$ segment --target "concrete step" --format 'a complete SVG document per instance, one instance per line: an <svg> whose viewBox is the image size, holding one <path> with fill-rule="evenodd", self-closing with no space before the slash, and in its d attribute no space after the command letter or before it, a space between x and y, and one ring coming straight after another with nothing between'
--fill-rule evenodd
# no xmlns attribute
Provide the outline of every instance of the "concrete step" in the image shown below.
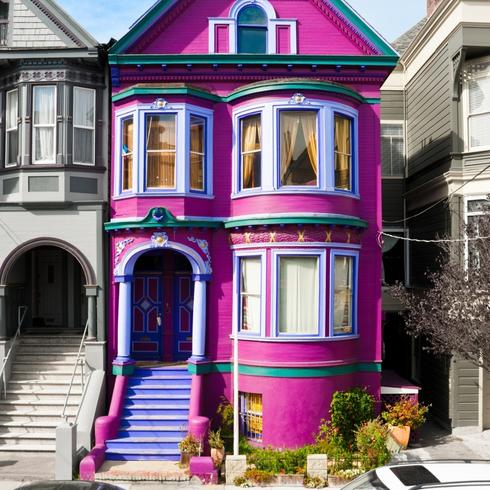
<svg viewBox="0 0 490 490"><path fill-rule="evenodd" d="M55 444L41 444L43 445L37 444L0 444L0 452L55 452L56 449Z"/></svg>
<svg viewBox="0 0 490 490"><path fill-rule="evenodd" d="M27 401L34 402L47 403L53 402L57 403L60 402L64 402L67 394L66 392L58 392L56 393L43 391L31 392L24 392L12 393L9 391L7 391L7 398L3 401L14 402L22 402ZM79 404L81 399L81 393L75 393L72 391L69 397L69 402Z"/></svg>
<svg viewBox="0 0 490 490"><path fill-rule="evenodd" d="M50 353L46 352L38 353L27 353L27 354L22 351L18 351L15 357L14 363L28 363L36 365L55 362L65 362L74 365L77 359L77 353L70 353L56 352ZM85 357L81 355L78 359L83 361Z"/></svg>
<svg viewBox="0 0 490 490"><path fill-rule="evenodd" d="M21 345L74 345L79 346L81 342L82 338L81 336L60 336L38 335L21 335L20 340Z"/></svg>
<svg viewBox="0 0 490 490"><path fill-rule="evenodd" d="M22 445L26 444L43 445L51 445L56 444L56 435L54 431L51 433L36 433L32 432L28 433L19 433L21 432L4 434L0 433L0 445L4 444L13 445Z"/></svg>
<svg viewBox="0 0 490 490"><path fill-rule="evenodd" d="M16 359L12 367L12 372L38 372L61 371L67 372L72 374L75 366L75 359L73 362L52 360L44 360L41 362L31 362L19 360ZM79 370L81 369L80 365L84 363L83 358L79 363Z"/></svg>
<svg viewBox="0 0 490 490"><path fill-rule="evenodd" d="M6 434L19 433L23 434L28 433L38 433L55 434L56 429L61 423L61 418L58 418L57 421L40 421L28 422L6 421L2 421L0 427L0 434Z"/></svg>
<svg viewBox="0 0 490 490"><path fill-rule="evenodd" d="M8 384L8 388L21 391L42 390L57 390L66 392L70 384L70 378L60 378L62 379L44 380L22 379L9 380ZM81 377L77 376L74 381L72 389L79 388L81 392Z"/></svg>
<svg viewBox="0 0 490 490"><path fill-rule="evenodd" d="M21 408L26 406L31 407L35 407L40 409L44 407L59 407L64 405L64 400L23 400L25 399L18 400L0 399L0 414L2 413L2 409L6 408L17 407ZM77 402L69 399L67 404L70 406L78 406Z"/></svg>
<svg viewBox="0 0 490 490"><path fill-rule="evenodd" d="M11 374L11 380L16 381L21 380L42 381L55 380L67 382L69 385L71 377L73 373L73 370L57 370L37 371L31 370L21 369L14 365ZM81 382L81 375L80 371L76 374L75 379L77 382Z"/></svg>
<svg viewBox="0 0 490 490"><path fill-rule="evenodd" d="M48 396L55 396L64 395L68 392L69 384L65 385L59 385L51 388L42 386L43 385L38 386L34 385L24 387L24 389L17 388L9 385L7 391L7 396L11 395L12 397L17 396L22 396L37 395L45 397ZM73 386L70 393L74 395L82 395L81 383L80 385Z"/></svg>
<svg viewBox="0 0 490 490"><path fill-rule="evenodd" d="M54 423L58 425L61 423L61 409L37 411L31 409L29 410L24 408L23 410L14 410L2 412L0 416L0 425L7 423L21 424L32 423L44 424L45 423ZM76 415L76 411L69 407L66 412L70 422L72 421Z"/></svg>

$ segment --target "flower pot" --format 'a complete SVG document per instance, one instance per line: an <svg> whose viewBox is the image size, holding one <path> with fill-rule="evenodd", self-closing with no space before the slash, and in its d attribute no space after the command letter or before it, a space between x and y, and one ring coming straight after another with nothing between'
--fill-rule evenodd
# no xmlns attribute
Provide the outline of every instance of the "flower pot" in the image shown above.
<svg viewBox="0 0 490 490"><path fill-rule="evenodd" d="M180 457L180 466L183 467L189 467L191 457L194 456L192 453L185 452L181 452Z"/></svg>
<svg viewBox="0 0 490 490"><path fill-rule="evenodd" d="M223 448L211 448L211 457L215 466L215 467L219 467L222 463L224 458L225 453L225 449Z"/></svg>
<svg viewBox="0 0 490 490"><path fill-rule="evenodd" d="M389 431L391 436L395 441L401 448L406 449L410 438L410 426L395 426L389 425Z"/></svg>

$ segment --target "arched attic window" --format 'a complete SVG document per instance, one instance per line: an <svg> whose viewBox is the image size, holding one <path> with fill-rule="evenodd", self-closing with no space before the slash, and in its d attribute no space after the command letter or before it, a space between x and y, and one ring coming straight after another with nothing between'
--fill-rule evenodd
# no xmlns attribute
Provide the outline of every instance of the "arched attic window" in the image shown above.
<svg viewBox="0 0 490 490"><path fill-rule="evenodd" d="M266 13L259 5L245 5L239 12L237 18L237 52L248 54L262 54L267 53L268 18Z"/></svg>

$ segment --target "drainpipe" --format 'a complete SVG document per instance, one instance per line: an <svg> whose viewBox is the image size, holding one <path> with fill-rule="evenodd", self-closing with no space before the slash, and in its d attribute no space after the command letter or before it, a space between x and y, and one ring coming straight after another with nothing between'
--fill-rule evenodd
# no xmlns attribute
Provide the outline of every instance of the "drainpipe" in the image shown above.
<svg viewBox="0 0 490 490"><path fill-rule="evenodd" d="M239 396L238 377L239 379L238 372L238 322L235 322L234 330L233 353L233 416L234 414L233 425L234 432L233 435L233 455L238 457L239 453L239 402L238 398Z"/></svg>

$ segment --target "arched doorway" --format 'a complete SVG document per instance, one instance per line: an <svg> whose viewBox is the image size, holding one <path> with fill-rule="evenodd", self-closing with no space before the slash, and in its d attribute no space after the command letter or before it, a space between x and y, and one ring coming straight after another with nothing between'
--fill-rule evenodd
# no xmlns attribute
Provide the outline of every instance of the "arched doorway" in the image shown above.
<svg viewBox="0 0 490 490"><path fill-rule="evenodd" d="M154 250L145 253L138 258L135 264L133 277L131 310L132 314L131 331L131 356L133 360L176 361L186 361L192 354L192 328L193 294L192 268L188 259L180 253L169 250Z"/></svg>

